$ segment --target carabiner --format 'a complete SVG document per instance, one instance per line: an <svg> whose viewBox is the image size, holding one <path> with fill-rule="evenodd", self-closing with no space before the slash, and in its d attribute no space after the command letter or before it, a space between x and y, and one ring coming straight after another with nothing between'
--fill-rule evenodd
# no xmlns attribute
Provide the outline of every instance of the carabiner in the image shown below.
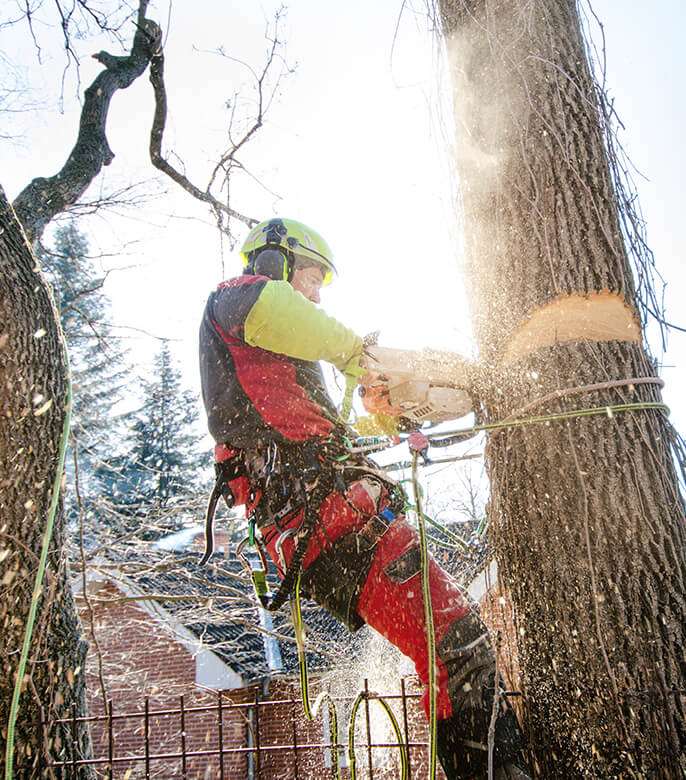
<svg viewBox="0 0 686 780"><path fill-rule="evenodd" d="M247 572L249 572L255 593L258 599L262 604L269 595L269 588L267 580L267 561L264 552L258 543L256 547L262 567L260 567L257 561L251 560L243 553L244 547L250 543L250 535L239 543L236 549L236 555Z"/></svg>
<svg viewBox="0 0 686 780"><path fill-rule="evenodd" d="M290 537L295 535L297 533L297 529L293 528L289 528L282 532L275 543L275 550L279 558L284 575L288 568L285 558L285 555L282 548L283 543Z"/></svg>

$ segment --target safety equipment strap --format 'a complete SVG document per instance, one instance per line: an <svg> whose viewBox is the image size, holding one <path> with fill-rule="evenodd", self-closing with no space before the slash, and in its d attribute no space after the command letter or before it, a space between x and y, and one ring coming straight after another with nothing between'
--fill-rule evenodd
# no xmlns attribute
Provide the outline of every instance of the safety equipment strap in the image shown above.
<svg viewBox="0 0 686 780"><path fill-rule="evenodd" d="M206 512L204 525L205 545L204 553L199 563L202 567L208 562L214 551L214 521L219 500L223 496L228 509L232 509L235 503L235 497L230 486L230 482L245 473L241 458L232 457L215 463L216 480L210 495Z"/></svg>
<svg viewBox="0 0 686 780"><path fill-rule="evenodd" d="M273 595L267 594L260 595L260 601L263 607L270 611L277 611L291 595L297 579L302 570L302 565L313 530L319 517L319 510L322 502L333 489L333 480L328 469L322 469L319 474L312 490L305 490L304 515L302 524L298 532L299 539L290 562L278 589Z"/></svg>
<svg viewBox="0 0 686 780"><path fill-rule="evenodd" d="M214 551L214 532L213 527L216 510L219 499L224 496L228 508L231 509L234 504L234 496L227 484L223 474L219 473L209 498L208 504L205 517L204 529L205 539L205 551L198 565L204 566L210 559Z"/></svg>

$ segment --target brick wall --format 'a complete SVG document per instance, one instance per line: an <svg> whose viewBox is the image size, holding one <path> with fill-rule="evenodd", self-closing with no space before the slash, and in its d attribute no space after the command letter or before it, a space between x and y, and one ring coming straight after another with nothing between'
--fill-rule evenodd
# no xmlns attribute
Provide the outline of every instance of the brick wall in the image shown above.
<svg viewBox="0 0 686 780"><path fill-rule="evenodd" d="M181 752L182 736L179 709L182 695L185 709L185 751L218 750L219 693L200 690L195 684L195 659L168 627L151 616L135 601L121 601L122 593L109 583L94 593L95 625L107 694L113 705L113 739L115 756L145 756L144 698L149 698L148 739L151 754ZM328 732L321 715L311 723L304 716L297 679L281 677L271 680L267 689L252 687L221 692L223 750L260 745L260 757L248 759L246 751L223 755L223 767L225 780L246 780L250 765L257 780L289 779L318 780L332 776L321 747L297 750L291 746L320 745L328 741ZM90 635L90 623L83 601L79 599L85 631L91 645L86 671L90 715L104 715L103 697L100 688L97 653ZM370 757L375 779L390 780L400 775L396 748L374 748ZM220 777L218 756L205 756L187 759L186 776L191 780L208 780ZM416 698L407 700L407 733L411 742L428 741L427 723ZM378 704L370 703L372 742L396 741ZM182 776L181 758L150 759L150 777L173 778ZM130 780L145 777L145 762L130 760L116 764L115 777ZM92 733L96 758L107 758L109 743L106 722L94 723ZM337 704L340 742L347 746L348 720L352 699L359 691L350 691L350 698ZM412 778L428 775L427 748L410 748ZM357 747L358 779L369 777L369 758L367 748ZM365 707L361 705L357 719L356 739L359 746L367 741ZM400 699L391 704L405 737L404 713ZM421 693L419 682L411 679L406 684L407 695ZM318 693L317 682L312 678L312 702ZM98 767L98 776L105 777L105 763ZM162 710L175 710L174 714L153 714ZM193 709L210 706L211 711L198 712ZM288 749L271 750L280 745ZM440 768L437 777L444 780Z"/></svg>
<svg viewBox="0 0 686 780"><path fill-rule="evenodd" d="M112 701L114 750L116 756L143 756L145 743L144 701L147 696L150 713L179 708L182 695L185 708L185 745L188 752L218 748L219 695L198 689L195 684L195 659L169 628L153 618L136 602L120 602L122 593L111 585L104 585L94 596L99 601L94 604L95 630L99 647L107 698ZM172 715L152 714L147 721L151 754L180 752L182 741L181 720L179 712ZM90 633L90 619L80 598L81 615L90 647L86 669L89 712L94 717L105 713L101 688L97 651ZM225 709L222 713L223 741L225 745L245 745L248 731L243 710ZM188 759L187 776L192 779L219 777L219 757ZM182 763L180 759L150 760L151 777L170 778L181 776ZM91 727L95 757L108 757L109 737L105 723L99 722ZM247 761L245 755L224 756L225 778L247 778ZM131 770L130 780L144 776L144 764L132 761L117 764L117 777L126 777L126 770ZM239 689L222 694L222 706L248 701L252 693L248 689ZM212 706L209 712L194 712L193 708Z"/></svg>

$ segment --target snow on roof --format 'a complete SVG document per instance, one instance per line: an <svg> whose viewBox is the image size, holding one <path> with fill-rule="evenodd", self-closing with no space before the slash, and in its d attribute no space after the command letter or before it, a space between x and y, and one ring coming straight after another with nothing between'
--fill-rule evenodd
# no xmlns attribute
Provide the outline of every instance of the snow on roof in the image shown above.
<svg viewBox="0 0 686 780"><path fill-rule="evenodd" d="M191 545L195 538L204 532L203 525L199 525L186 528L157 540L153 546L157 549L167 551L180 551L185 550Z"/></svg>

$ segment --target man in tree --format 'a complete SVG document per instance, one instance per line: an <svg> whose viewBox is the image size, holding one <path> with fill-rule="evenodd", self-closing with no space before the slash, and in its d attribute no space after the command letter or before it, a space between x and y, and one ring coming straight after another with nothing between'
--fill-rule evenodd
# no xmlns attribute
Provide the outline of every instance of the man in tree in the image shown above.
<svg viewBox="0 0 686 780"><path fill-rule="evenodd" d="M330 362L347 377L348 396L361 373L362 339L318 308L320 288L330 282L335 271L330 247L315 231L293 220L274 218L253 227L242 248L244 275L221 283L207 302L200 333L200 365L203 393L210 431L215 439L219 478L232 503L244 504L282 578L281 588L268 606L275 609L287 596L301 571L304 591L354 631L367 622L413 660L424 684L428 679L428 658L423 606L420 594L420 560L417 535L402 516L404 502L397 487L370 462L350 452L346 439L350 433L327 393L318 360ZM494 655L487 630L454 580L432 560L429 573L435 622L439 756L449 780L486 776L488 732L496 684ZM494 763L501 777L513 776L520 752L520 734L515 717L502 698L495 726Z"/></svg>

